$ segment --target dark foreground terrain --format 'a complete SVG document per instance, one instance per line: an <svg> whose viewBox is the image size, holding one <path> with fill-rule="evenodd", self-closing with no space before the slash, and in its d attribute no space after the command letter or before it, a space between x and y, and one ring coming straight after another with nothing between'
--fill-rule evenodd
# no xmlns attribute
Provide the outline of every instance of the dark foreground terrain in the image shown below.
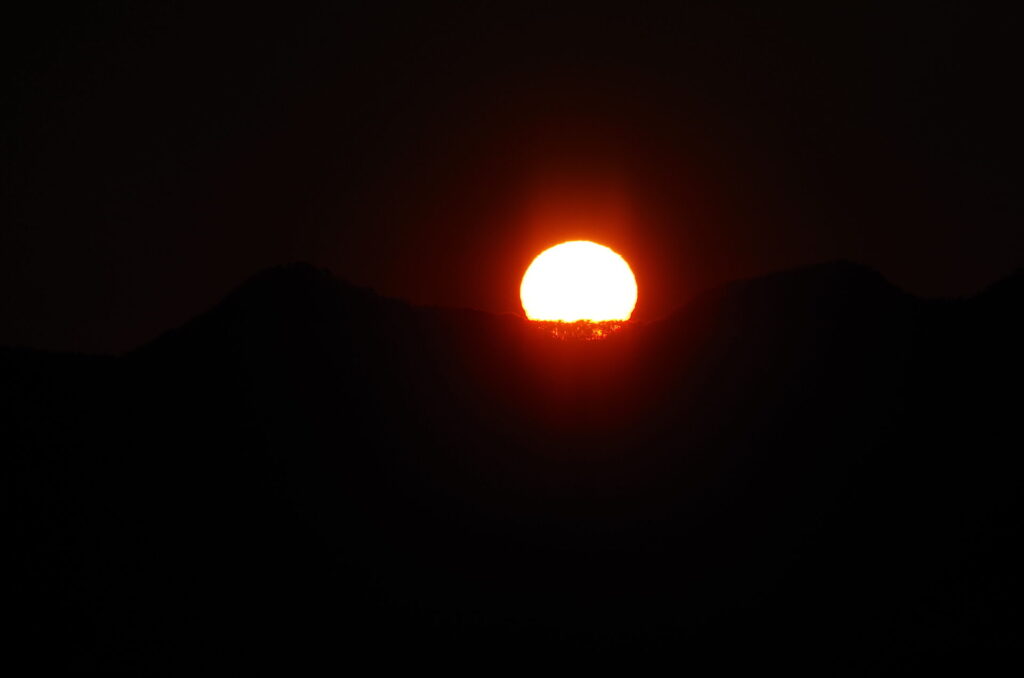
<svg viewBox="0 0 1024 678"><path fill-rule="evenodd" d="M558 657L573 667L623 661L628 668L667 658L671 668L809 666L829 673L838 668L977 668L1019 661L1022 595L1021 410L1023 277L1017 274L969 301L927 302L905 295L868 269L841 262L740 282L706 294L673 316L592 342L557 340L514 316L413 307L340 282L322 271L298 264L257 275L212 310L133 353L115 358L0 350L0 437L8 509L4 616L15 625L2 663L36 668L194 670L453 664L484 670Z"/></svg>

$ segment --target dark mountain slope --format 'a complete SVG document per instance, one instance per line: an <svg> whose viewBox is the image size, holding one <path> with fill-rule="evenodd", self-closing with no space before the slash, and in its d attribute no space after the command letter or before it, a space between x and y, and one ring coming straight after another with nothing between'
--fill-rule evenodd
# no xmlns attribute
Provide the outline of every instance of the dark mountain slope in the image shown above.
<svg viewBox="0 0 1024 678"><path fill-rule="evenodd" d="M518 317L457 310L416 308L340 282L323 271L299 264L263 272L198 319L127 356L110 360L3 352L4 429L16 508L15 552L25 555L15 580L16 613L32 620L22 635L23 657L82 667L176 669L197 665L247 668L433 656L537 659L551 652L599 659L609 652L662 651L691 663L756 662L771 656L856 667L946 663L1012 645L1021 584L1010 544L1020 536L1020 436L1012 429L1020 401L1001 387L1020 383L1020 333L1012 321L1021 299L1012 280L971 301L937 303L907 297L868 269L841 262L744 281L713 291L664 321L629 327L600 342L557 341Z"/></svg>

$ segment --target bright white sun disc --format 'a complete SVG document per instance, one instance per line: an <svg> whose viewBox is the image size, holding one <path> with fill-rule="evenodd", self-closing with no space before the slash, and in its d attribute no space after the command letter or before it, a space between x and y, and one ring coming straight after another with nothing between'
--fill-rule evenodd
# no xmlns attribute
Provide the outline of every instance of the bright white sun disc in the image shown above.
<svg viewBox="0 0 1024 678"><path fill-rule="evenodd" d="M532 320L574 322L580 320L599 322L629 320L637 300L637 285L632 270L622 257L607 247L588 241L570 241L549 248L535 258L523 276L520 291L522 304L528 318Z"/></svg>

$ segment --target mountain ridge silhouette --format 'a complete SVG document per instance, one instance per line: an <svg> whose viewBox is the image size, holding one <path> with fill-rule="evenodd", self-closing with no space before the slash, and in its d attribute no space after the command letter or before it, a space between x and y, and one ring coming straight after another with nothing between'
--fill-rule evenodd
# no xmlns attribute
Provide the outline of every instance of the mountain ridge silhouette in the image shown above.
<svg viewBox="0 0 1024 678"><path fill-rule="evenodd" d="M658 321L633 323L603 341L556 340L515 314L417 307L353 285L304 263L257 274L196 319L116 359L1 350L3 429L16 515L15 551L20 554L11 614L21 619L21 658L54 667L163 671L193 666L293 668L308 661L336 667L405 647L410 657L459 655L472 663L514 653L526 661L557 655L581 663L607 656L687 657L692 664L754 666L767 658L860 669L977 665L982 646L993 663L1012 648L1022 565L1011 547L1020 532L1020 460L1010 451L1018 402L1001 391L1020 383L1019 275L971 300L929 302L907 295L864 266L835 262L725 285Z"/></svg>

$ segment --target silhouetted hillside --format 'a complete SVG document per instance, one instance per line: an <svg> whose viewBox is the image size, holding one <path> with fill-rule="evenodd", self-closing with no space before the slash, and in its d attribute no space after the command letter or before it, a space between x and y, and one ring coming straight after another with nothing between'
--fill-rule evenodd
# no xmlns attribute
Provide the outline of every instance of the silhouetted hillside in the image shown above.
<svg viewBox="0 0 1024 678"><path fill-rule="evenodd" d="M299 263L262 272L194 321L119 359L0 350L1 429L13 506L15 648L21 661L40 667L182 671L196 666L238 669L416 663L450 655L486 667L559 655L576 663L670 659L678 666L760 666L773 659L823 668L973 667L1011 657L1019 632L1022 563L1012 547L1021 535L1019 414L1021 278L1019 274L972 300L933 302L906 296L870 269L841 261L731 284L710 292L661 322L628 325L605 341L559 341L517 316L408 306Z"/></svg>

